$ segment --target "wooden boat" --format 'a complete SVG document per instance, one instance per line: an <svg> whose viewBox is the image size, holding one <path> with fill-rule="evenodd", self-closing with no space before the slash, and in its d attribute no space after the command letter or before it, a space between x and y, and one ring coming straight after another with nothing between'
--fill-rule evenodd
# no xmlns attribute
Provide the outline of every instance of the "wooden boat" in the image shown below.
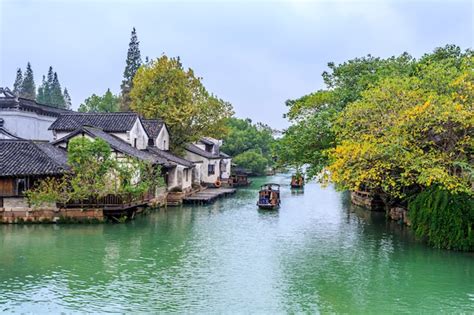
<svg viewBox="0 0 474 315"><path fill-rule="evenodd" d="M296 189L300 189L304 187L304 177L301 175L293 175L291 181L291 188Z"/></svg>
<svg viewBox="0 0 474 315"><path fill-rule="evenodd" d="M281 202L280 197L280 184L268 183L266 184L261 186L259 193L259 199L257 202L257 206L261 209L265 209L270 210L277 209L280 205Z"/></svg>

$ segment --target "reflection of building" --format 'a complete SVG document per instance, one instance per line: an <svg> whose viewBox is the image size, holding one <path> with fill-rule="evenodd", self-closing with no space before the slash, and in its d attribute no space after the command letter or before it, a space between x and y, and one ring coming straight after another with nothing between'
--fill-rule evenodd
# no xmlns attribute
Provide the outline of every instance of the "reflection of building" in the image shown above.
<svg viewBox="0 0 474 315"><path fill-rule="evenodd" d="M48 128L56 119L61 113L66 113L71 111L57 108L51 106L40 104L33 100L17 97L7 88L0 88L0 117L3 121L3 126L4 132L0 131L1 134L5 134L5 130L12 136L25 139L40 140L53 140L53 135Z"/></svg>

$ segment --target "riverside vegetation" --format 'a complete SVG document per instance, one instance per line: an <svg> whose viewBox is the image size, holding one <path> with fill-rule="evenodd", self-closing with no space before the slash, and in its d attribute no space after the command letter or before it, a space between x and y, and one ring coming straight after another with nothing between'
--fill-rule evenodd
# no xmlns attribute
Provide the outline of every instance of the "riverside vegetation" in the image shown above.
<svg viewBox="0 0 474 315"><path fill-rule="evenodd" d="M314 177L322 172L321 181L333 181L341 189L359 190L363 188L381 194L388 205L400 205L408 207L413 229L421 237L425 237L434 247L474 251L473 160L473 144L474 60L472 50L463 51L458 47L449 45L416 59L406 53L399 56L383 59L370 56L353 59L339 65L328 63L330 71L322 73L327 88L287 102L288 110L287 116L292 124L278 142L276 149L280 164L297 167L308 165L307 176Z"/></svg>

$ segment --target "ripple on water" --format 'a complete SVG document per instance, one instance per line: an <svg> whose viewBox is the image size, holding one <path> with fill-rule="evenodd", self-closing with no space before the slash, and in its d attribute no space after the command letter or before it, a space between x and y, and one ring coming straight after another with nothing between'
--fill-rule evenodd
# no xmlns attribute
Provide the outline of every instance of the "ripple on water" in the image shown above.
<svg viewBox="0 0 474 315"><path fill-rule="evenodd" d="M282 187L283 206L276 212L257 211L255 203L258 184L264 181L289 182L289 176L276 176L269 179L257 179L253 187L240 190L235 197L221 200L210 206L162 209L124 225L0 226L0 312L51 313L83 311L95 312L125 312L276 313L389 313L393 312L452 313L474 313L474 278L473 255L430 249L414 239L407 229L388 223L379 215L351 207L346 196L329 187L324 189L313 183L307 185L303 194L291 194L287 186Z"/></svg>

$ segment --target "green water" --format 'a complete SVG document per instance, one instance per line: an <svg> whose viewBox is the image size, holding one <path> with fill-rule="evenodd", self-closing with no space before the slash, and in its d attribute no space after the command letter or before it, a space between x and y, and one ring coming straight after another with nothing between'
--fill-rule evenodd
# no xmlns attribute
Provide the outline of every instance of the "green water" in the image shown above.
<svg viewBox="0 0 474 315"><path fill-rule="evenodd" d="M0 312L39 313L78 312L158 312L241 313L404 313L474 313L474 255L431 249L413 238L409 230L393 222L386 222L383 216L358 209L350 205L347 194L336 192L330 187L325 189L314 183L307 184L304 194L292 194L288 188L289 176L276 176L257 180L251 188L242 189L234 196L205 207L188 207L160 210L125 224L99 225L0 225ZM282 189L282 206L278 212L261 212L256 209L257 185L265 180L287 184Z"/></svg>

